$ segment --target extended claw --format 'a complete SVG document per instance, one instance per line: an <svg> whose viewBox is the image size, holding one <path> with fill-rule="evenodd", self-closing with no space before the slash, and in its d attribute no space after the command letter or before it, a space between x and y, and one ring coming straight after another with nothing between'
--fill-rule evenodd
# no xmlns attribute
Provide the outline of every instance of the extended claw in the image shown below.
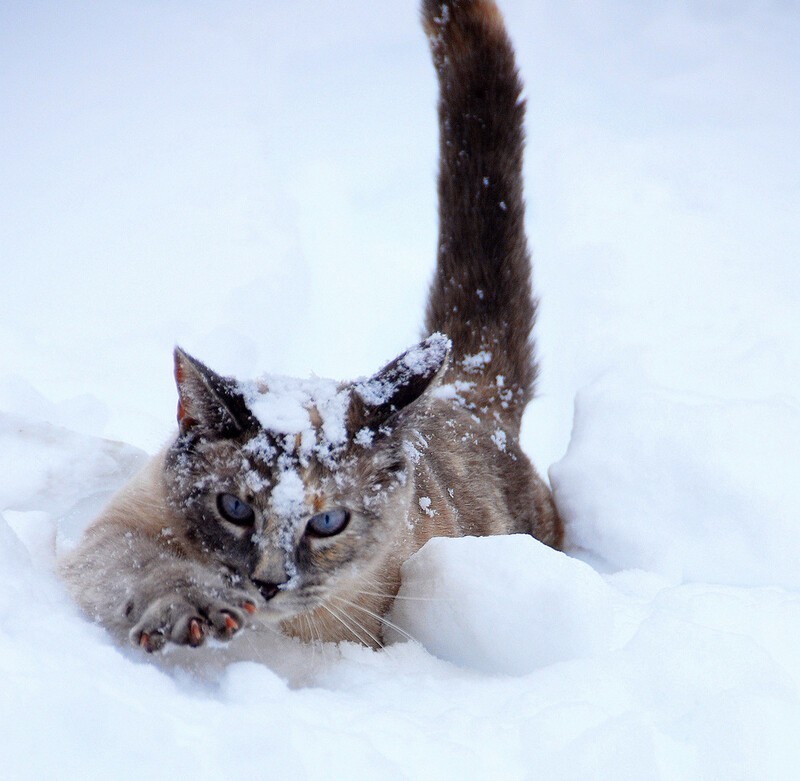
<svg viewBox="0 0 800 781"><path fill-rule="evenodd" d="M165 640L162 634L158 632L152 633L143 632L140 636L139 641L139 646L148 653L153 653L163 647Z"/></svg>
<svg viewBox="0 0 800 781"><path fill-rule="evenodd" d="M226 627L231 633L236 632L239 628L239 624L233 616L226 614L225 619L225 623Z"/></svg>
<svg viewBox="0 0 800 781"><path fill-rule="evenodd" d="M194 646L198 645L202 642L204 634L203 627L199 619L193 618L189 624L189 629L190 645Z"/></svg>

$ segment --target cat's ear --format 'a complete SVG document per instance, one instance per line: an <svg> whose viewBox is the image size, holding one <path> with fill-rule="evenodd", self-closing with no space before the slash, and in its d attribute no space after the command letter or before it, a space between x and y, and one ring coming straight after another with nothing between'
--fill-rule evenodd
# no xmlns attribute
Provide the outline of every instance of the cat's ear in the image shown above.
<svg viewBox="0 0 800 781"><path fill-rule="evenodd" d="M358 382L354 385L350 419L351 426L356 433L365 427L374 431L384 425L395 415L410 406L439 381L445 370L451 346L450 340L439 332L430 336L392 361L370 378Z"/></svg>
<svg viewBox="0 0 800 781"><path fill-rule="evenodd" d="M219 375L177 346L174 352L174 370L179 399L177 417L181 435L191 431L216 438L231 438L245 431L252 423L252 417L241 394L233 380Z"/></svg>

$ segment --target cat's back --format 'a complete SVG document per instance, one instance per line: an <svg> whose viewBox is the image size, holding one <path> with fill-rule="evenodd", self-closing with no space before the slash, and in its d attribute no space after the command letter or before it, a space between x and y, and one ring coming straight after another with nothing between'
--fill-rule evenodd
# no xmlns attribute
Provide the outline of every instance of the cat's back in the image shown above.
<svg viewBox="0 0 800 781"><path fill-rule="evenodd" d="M549 490L521 448L515 427L506 425L495 417L466 407L457 399L434 397L417 420L409 445L415 465L415 499L411 508L416 534L421 543L434 536L479 536L514 533L531 534L552 547L561 547L563 532Z"/></svg>

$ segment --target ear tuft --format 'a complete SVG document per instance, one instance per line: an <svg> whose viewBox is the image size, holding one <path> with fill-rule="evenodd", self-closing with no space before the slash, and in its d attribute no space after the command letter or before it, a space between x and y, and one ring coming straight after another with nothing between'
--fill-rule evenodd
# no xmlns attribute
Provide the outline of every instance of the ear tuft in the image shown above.
<svg viewBox="0 0 800 781"><path fill-rule="evenodd" d="M408 350L371 377L354 384L352 423L354 430L359 430L365 426L373 430L377 429L395 414L410 406L438 381L446 366L451 346L449 338L439 333L435 333Z"/></svg>
<svg viewBox="0 0 800 781"><path fill-rule="evenodd" d="M174 374L179 397L178 402L177 417L181 435L193 431L217 438L230 438L244 432L252 423L252 417L234 380L219 375L177 346L174 351Z"/></svg>

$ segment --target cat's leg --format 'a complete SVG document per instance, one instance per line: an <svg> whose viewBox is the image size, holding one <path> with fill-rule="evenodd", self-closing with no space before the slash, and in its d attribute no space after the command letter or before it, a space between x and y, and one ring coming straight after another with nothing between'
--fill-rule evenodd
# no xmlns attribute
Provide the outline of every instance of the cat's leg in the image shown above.
<svg viewBox="0 0 800 781"><path fill-rule="evenodd" d="M200 567L184 569L182 574L177 573L165 584L163 572L157 573L152 584L146 578L138 582L125 607L130 619L139 618L128 632L129 640L150 652L158 649L168 642L196 647L202 644L209 634L220 640L228 640L245 625L249 613L256 612L256 603L248 592L220 582L214 574Z"/></svg>
<svg viewBox="0 0 800 781"><path fill-rule="evenodd" d="M61 573L76 599L87 614L110 631L121 641L128 641L150 652L160 648L169 642L180 645L200 646L209 635L222 640L229 639L246 625L249 615L255 612L260 599L255 589L237 581L237 577L223 568L189 558L163 541L130 530L124 534L115 533L112 524L106 529L101 523L93 529L92 539L74 555L66 557L61 564Z"/></svg>

